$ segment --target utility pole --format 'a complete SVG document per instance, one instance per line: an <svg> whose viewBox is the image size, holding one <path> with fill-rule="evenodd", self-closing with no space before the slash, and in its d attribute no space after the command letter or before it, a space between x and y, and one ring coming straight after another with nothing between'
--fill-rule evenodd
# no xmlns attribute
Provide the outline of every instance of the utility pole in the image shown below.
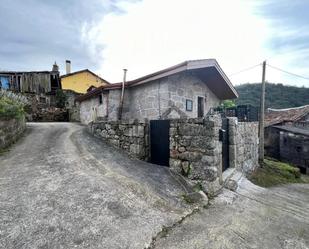
<svg viewBox="0 0 309 249"><path fill-rule="evenodd" d="M262 78L261 94L260 105L260 109L259 128L259 161L261 164L264 160L264 119L265 101L265 83L266 65L266 61L263 61Z"/></svg>
<svg viewBox="0 0 309 249"><path fill-rule="evenodd" d="M124 93L126 81L126 77L127 69L123 69L124 75L123 73L122 89L120 98L120 102L118 115L118 119L120 120L122 119L123 107L124 97Z"/></svg>

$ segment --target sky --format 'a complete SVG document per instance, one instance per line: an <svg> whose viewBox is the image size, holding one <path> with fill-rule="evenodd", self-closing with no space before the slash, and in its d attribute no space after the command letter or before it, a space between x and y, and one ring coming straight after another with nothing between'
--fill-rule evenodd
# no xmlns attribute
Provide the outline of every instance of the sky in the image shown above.
<svg viewBox="0 0 309 249"><path fill-rule="evenodd" d="M261 64L264 59L270 65L309 78L309 1L303 0L189 0L66 0L59 1L48 0L0 0L0 70L51 70L52 64L56 61L63 75L65 67L64 63L66 59L72 60L72 71L88 68L110 82L118 82L122 80L123 68L129 69L127 76L129 80L160 70L187 60L215 58L219 63L234 85L250 82L260 82L262 70ZM309 87L309 81L279 71L268 66L266 70L266 80L270 82ZM256 66L246 71L242 70Z"/></svg>

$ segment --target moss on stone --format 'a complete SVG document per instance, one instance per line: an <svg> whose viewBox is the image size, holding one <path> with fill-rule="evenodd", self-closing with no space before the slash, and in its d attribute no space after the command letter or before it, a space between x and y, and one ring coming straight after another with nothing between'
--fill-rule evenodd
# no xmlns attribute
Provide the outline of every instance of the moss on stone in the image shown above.
<svg viewBox="0 0 309 249"><path fill-rule="evenodd" d="M259 168L251 175L250 180L255 184L264 187L271 187L277 185L285 184L290 183L309 183L309 177L303 176L300 173L299 169L289 164L285 163L267 157Z"/></svg>

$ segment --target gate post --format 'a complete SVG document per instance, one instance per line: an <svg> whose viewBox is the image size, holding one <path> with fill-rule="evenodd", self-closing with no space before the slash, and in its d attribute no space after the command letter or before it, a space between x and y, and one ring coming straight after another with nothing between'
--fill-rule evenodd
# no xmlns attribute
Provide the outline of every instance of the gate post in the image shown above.
<svg viewBox="0 0 309 249"><path fill-rule="evenodd" d="M236 146L236 141L237 127L238 121L237 117L229 117L229 139L229 164L231 168L236 168L237 164L237 160L236 153L237 153Z"/></svg>

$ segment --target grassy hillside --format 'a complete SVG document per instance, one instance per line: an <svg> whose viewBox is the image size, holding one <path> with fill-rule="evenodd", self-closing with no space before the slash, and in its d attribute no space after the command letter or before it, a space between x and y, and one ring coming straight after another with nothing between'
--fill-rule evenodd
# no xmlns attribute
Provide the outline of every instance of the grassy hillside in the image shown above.
<svg viewBox="0 0 309 249"><path fill-rule="evenodd" d="M284 108L295 107L309 104L309 88L301 87L287 86L279 84L266 83L266 99L265 104L266 108L270 107L271 108ZM260 100L261 83L255 83L253 84L246 84L240 85L235 87L238 92L240 96L236 102L239 105L246 104L250 104L254 106L259 106Z"/></svg>

